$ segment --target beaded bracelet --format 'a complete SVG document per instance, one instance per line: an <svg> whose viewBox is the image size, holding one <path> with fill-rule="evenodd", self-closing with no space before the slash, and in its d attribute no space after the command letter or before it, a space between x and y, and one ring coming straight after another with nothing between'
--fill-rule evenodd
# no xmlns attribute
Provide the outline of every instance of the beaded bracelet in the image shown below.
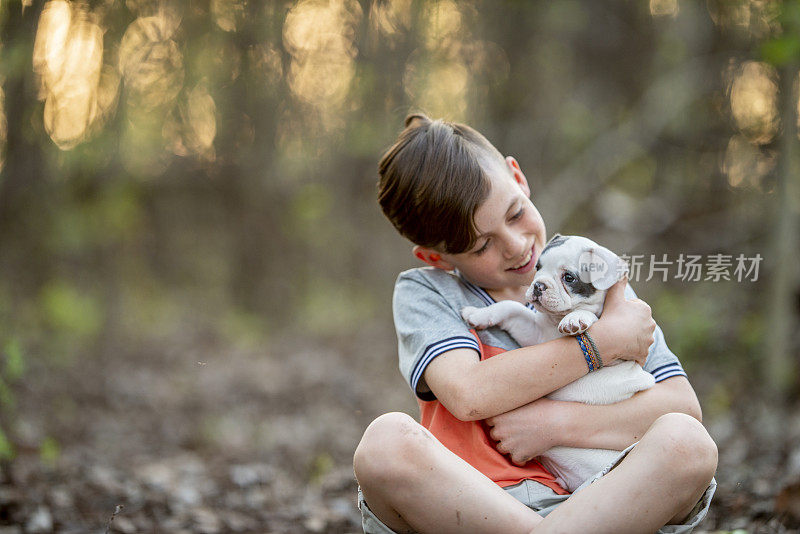
<svg viewBox="0 0 800 534"><path fill-rule="evenodd" d="M588 332L584 332L583 334L588 340L593 351L599 364L599 368L604 367L604 363L601 357L598 349L593 339Z"/></svg>
<svg viewBox="0 0 800 534"><path fill-rule="evenodd" d="M576 336L579 345L583 353L589 368L589 372L595 371L603 367L603 363L593 339L585 332Z"/></svg>

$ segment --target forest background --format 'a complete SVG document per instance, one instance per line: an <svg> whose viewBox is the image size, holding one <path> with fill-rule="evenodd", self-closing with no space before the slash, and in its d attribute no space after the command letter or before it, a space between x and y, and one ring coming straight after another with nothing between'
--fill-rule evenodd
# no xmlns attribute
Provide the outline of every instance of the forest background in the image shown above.
<svg viewBox="0 0 800 534"><path fill-rule="evenodd" d="M417 415L417 407L397 368L390 302L396 273L416 265L409 246L381 216L376 200L376 162L412 110L471 124L523 165L550 233L584 234L643 264L632 285L649 304L700 397L706 423L720 447L719 491L705 530L787 532L800 526L800 432L798 362L800 173L797 165L798 67L800 60L800 2L772 0L511 1L335 0L272 1L238 0L98 0L83 2L25 0L0 3L0 532L357 532L359 525L350 458L361 434L373 417L394 409ZM690 256L703 271L688 271Z"/></svg>

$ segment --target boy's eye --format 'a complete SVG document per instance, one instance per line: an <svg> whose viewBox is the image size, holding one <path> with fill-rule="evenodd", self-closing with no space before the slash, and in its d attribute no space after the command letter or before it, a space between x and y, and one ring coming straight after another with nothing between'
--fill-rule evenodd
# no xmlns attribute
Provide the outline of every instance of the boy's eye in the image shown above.
<svg viewBox="0 0 800 534"><path fill-rule="evenodd" d="M511 220L516 220L520 218L521 218L524 213L524 208L521 208L518 212L511 217Z"/></svg>
<svg viewBox="0 0 800 534"><path fill-rule="evenodd" d="M474 254L479 255L486 251L489 245L490 240L487 239L485 243L484 243L482 247L475 251L474 250Z"/></svg>

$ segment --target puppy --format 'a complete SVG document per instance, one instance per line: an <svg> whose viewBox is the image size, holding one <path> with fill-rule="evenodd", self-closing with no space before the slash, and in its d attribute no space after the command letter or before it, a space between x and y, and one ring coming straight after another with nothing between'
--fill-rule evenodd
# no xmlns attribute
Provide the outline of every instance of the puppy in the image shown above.
<svg viewBox="0 0 800 534"><path fill-rule="evenodd" d="M483 308L466 307L460 312L467 323L479 329L497 326L505 330L522 346L537 344L566 335L576 335L584 332L596 321L602 312L606 291L627 273L627 266L616 254L586 238L556 234L548 243L539 257L533 282L525 297L533 304L535 311L515 301L502 301ZM629 398L636 392L650 388L655 382L653 376L635 362L618 360L551 393L546 397L557 400L582 402L590 404L610 404ZM620 451L600 449L584 449L558 446L549 450L538 459L554 475L561 486L571 492L614 460Z"/></svg>

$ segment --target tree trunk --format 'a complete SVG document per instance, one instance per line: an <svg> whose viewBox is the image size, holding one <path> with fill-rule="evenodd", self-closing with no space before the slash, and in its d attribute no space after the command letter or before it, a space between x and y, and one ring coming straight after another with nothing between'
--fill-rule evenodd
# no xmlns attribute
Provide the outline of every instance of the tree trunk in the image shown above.
<svg viewBox="0 0 800 534"><path fill-rule="evenodd" d="M775 215L770 255L764 260L770 274L770 297L766 304L768 308L767 321L765 327L767 346L766 384L775 401L785 401L791 387L795 385L796 356L792 344L797 326L794 305L794 295L797 284L798 239L798 181L800 170L798 163L797 100L796 83L798 76L798 65L795 61L781 70L781 106L783 125L780 143L781 148L777 174Z"/></svg>

